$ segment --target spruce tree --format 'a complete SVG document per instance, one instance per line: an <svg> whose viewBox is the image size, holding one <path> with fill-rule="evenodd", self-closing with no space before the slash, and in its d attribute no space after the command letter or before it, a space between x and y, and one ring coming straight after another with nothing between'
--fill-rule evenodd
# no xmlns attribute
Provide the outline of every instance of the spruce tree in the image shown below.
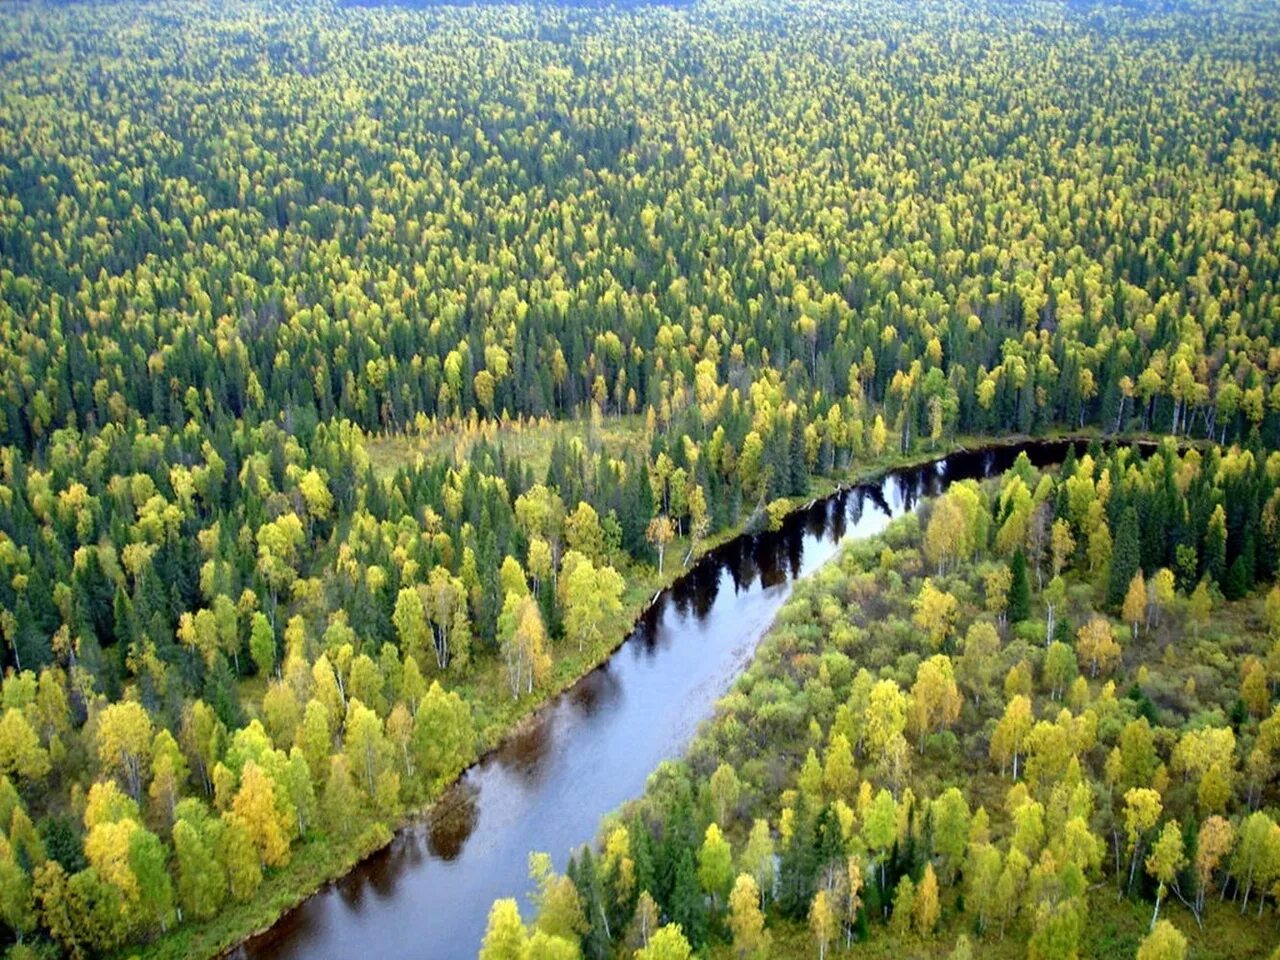
<svg viewBox="0 0 1280 960"><path fill-rule="evenodd" d="M635 886L637 892L649 892L652 896L656 889L657 884L652 835L642 819L636 816L628 827L629 843L634 864Z"/></svg>
<svg viewBox="0 0 1280 960"><path fill-rule="evenodd" d="M1110 563L1107 596L1107 606L1117 610L1123 603L1130 583L1140 566L1140 549L1137 513L1131 505L1125 509L1121 515Z"/></svg>
<svg viewBox="0 0 1280 960"><path fill-rule="evenodd" d="M788 456L789 476L789 488L787 492L790 496L801 497L807 495L809 487L809 471L807 465L803 423L801 417L797 414L792 416Z"/></svg>
<svg viewBox="0 0 1280 960"><path fill-rule="evenodd" d="M1229 600L1239 600L1246 596L1250 588L1247 566L1243 553L1232 562L1223 583L1223 594Z"/></svg>
<svg viewBox="0 0 1280 960"><path fill-rule="evenodd" d="M1011 579L1007 604L1007 614L1010 623L1020 623L1030 616L1030 591L1026 560L1023 552L1020 548L1015 553L1010 564Z"/></svg>
<svg viewBox="0 0 1280 960"><path fill-rule="evenodd" d="M568 873L578 892L588 927L581 939L582 956L587 960L603 960L609 954L609 937L605 928L606 924L601 884L597 867L589 845L583 847L581 857L576 863L571 859Z"/></svg>
<svg viewBox="0 0 1280 960"><path fill-rule="evenodd" d="M802 795L796 806L794 819L795 827L789 843L782 848L779 869L779 905L784 914L795 919L806 917L814 891L814 877L817 867L817 851L815 847L815 822Z"/></svg>
<svg viewBox="0 0 1280 960"><path fill-rule="evenodd" d="M687 846L680 852L675 871L668 912L672 923L678 924L682 929L690 945L697 949L706 942L708 922L705 898L698 881L692 849Z"/></svg>

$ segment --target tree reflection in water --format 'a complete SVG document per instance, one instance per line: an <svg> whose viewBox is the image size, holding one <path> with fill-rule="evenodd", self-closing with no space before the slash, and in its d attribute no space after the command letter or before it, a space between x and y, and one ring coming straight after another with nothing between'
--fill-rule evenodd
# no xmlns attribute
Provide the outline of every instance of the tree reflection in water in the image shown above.
<svg viewBox="0 0 1280 960"><path fill-rule="evenodd" d="M479 791L469 780L463 779L456 784L436 803L428 819L426 832L428 849L433 856L448 863L457 859L476 825L478 814L477 798Z"/></svg>

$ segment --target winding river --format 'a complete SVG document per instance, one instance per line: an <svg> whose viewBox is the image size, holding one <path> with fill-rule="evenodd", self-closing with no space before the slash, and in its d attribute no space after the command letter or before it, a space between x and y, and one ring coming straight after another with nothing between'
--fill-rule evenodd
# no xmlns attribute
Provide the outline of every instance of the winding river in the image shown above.
<svg viewBox="0 0 1280 960"><path fill-rule="evenodd" d="M829 560L845 537L870 535L955 480L986 477L1006 470L1023 449L1037 466L1061 461L1067 442L1050 442L958 453L921 467L898 470L820 501L788 517L780 531L741 537L707 554L671 588L661 593L616 654L538 712L523 728L469 771L438 803L429 819L400 831L392 843L282 917L272 928L242 944L230 955L243 960L286 958L337 960L468 960L476 955L493 899L520 896L524 916L529 920L527 858L534 849L551 853L558 869L563 869L571 850L594 837L601 817L641 792L648 774L664 759L678 756L748 660L796 581Z"/></svg>

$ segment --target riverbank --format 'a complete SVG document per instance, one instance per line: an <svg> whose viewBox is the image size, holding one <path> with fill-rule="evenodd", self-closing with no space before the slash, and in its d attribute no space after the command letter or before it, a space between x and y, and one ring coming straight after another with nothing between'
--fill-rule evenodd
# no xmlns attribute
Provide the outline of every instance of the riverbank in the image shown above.
<svg viewBox="0 0 1280 960"><path fill-rule="evenodd" d="M135 955L156 958L199 957L223 953L256 932L271 927L280 916L390 842L397 831L431 814L431 803L403 814L393 828L380 824L371 825L349 842L339 843L320 835L297 849L289 865L269 875L254 901L233 906L211 922L178 929ZM624 570L628 587L618 629L591 649L558 651L553 673L547 685L535 695L514 701L505 695L497 664L484 666L454 688L470 701L481 739L476 762L523 728L530 718L606 660L619 648L661 590L677 582L704 554L743 534L740 528L728 529L701 544L688 565L671 566L664 574L646 566ZM1011 436L993 440L972 437L958 438L944 449L891 455L862 463L838 478L814 479L809 497L792 505L795 509L893 470L913 468L959 451L1071 439L1090 439L1092 435L1073 430L1040 437ZM688 541L670 546L668 557L683 557Z"/></svg>

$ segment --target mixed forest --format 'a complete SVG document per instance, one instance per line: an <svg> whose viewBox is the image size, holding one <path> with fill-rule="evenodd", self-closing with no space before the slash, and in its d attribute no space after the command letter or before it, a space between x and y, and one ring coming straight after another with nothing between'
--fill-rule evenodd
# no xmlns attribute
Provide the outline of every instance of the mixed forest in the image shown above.
<svg viewBox="0 0 1280 960"><path fill-rule="evenodd" d="M1171 440L1154 451L1094 446L1052 472L1038 473L1024 456L997 482L963 481L877 538L855 542L796 590L746 671L680 762L667 762L651 776L644 796L603 823L599 842L578 852L560 876L538 852L529 859L535 914L526 930L514 899L494 903L481 959L634 956L643 960L685 960L695 954L737 958L858 956L1011 957L1050 960L1090 957L1267 959L1280 941L1280 706L1274 696L1280 671L1280 587L1252 594L1252 578L1275 576L1276 544L1226 563L1226 542L1275 535L1280 496L1280 453L1261 459L1244 449L1178 452Z"/></svg>
<svg viewBox="0 0 1280 960"><path fill-rule="evenodd" d="M791 603L758 659L695 744L564 876L536 857L537 917L495 907L488 958L831 955L851 946L935 955L1094 956L1264 956L1279 937L1280 596L1271 587L1280 553L1280 15L1274 5L726 0L634 7L348 5L330 0L18 0L0 5L0 920L11 956L214 955L379 845L535 706L609 653L648 597L716 540L776 523L791 505L886 464L1004 437L1078 434L1106 441L1043 477L1020 465L995 488L964 486L823 571ZM1121 939L1099 945L1084 911L1113 913ZM1126 937L1139 906L1152 919L1150 938Z"/></svg>

